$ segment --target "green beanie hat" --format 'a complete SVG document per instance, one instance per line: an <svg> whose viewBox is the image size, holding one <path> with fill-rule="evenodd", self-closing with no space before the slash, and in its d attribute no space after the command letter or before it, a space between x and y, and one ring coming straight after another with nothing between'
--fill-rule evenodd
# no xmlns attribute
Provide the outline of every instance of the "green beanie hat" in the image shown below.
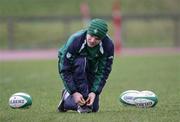
<svg viewBox="0 0 180 122"><path fill-rule="evenodd" d="M94 19L90 21L87 31L88 34L99 37L101 39L103 39L105 37L108 30L108 27L105 21L101 19Z"/></svg>

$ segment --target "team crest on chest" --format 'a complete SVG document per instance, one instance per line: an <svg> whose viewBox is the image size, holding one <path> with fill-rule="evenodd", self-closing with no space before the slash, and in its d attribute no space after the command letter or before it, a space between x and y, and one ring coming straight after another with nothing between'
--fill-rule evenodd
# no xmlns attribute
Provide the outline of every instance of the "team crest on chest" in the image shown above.
<svg viewBox="0 0 180 122"><path fill-rule="evenodd" d="M95 57L98 57L100 55L96 54Z"/></svg>
<svg viewBox="0 0 180 122"><path fill-rule="evenodd" d="M72 54L68 52L67 51L66 58L70 59L68 58L71 58Z"/></svg>

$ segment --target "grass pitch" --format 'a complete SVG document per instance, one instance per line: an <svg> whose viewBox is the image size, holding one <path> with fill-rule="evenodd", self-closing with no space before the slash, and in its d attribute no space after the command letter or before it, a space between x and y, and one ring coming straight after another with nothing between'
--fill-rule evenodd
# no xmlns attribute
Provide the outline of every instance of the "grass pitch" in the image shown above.
<svg viewBox="0 0 180 122"><path fill-rule="evenodd" d="M84 122L82 121L91 122L159 122L178 122L180 119L179 115L180 107L180 64L180 55L167 55L165 56L150 56L116 57L113 66L113 70L102 93L100 100L100 110L98 113L82 114L78 114L77 112L57 113L56 108L59 101L59 96L60 90L63 86L61 81L59 78L57 68L57 60L39 61L27 61L5 62L0 62L0 122L20 122L24 121L29 122L57 122L61 121L66 122ZM124 91L129 89L142 90L150 90L154 91L157 95L159 100L157 105L153 108L146 109L142 109L134 107L123 106L118 99L119 95ZM25 92L31 95L33 102L31 109L25 109L19 110L10 108L8 104L8 100L11 95L16 92Z"/></svg>

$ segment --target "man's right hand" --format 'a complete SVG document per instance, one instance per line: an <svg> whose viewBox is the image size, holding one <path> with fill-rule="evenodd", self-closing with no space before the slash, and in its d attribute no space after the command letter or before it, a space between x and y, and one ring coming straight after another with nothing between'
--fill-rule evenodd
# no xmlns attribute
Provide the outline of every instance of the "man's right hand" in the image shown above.
<svg viewBox="0 0 180 122"><path fill-rule="evenodd" d="M81 106L85 104L86 102L83 97L82 94L78 93L80 92L76 92L72 94L75 101L75 103L79 104Z"/></svg>

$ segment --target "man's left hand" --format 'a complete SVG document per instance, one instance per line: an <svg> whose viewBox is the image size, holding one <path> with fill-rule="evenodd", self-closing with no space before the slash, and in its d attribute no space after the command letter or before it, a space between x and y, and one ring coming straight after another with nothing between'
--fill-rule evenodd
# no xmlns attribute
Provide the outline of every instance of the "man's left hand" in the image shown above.
<svg viewBox="0 0 180 122"><path fill-rule="evenodd" d="M95 99L96 95L94 92L91 92L91 94L90 92L86 101L86 105L88 106L91 106L93 103Z"/></svg>

